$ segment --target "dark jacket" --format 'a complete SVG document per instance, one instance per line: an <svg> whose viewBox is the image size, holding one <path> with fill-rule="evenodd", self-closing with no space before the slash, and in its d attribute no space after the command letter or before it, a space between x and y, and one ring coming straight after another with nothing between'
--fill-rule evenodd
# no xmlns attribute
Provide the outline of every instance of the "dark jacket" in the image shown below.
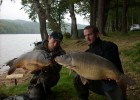
<svg viewBox="0 0 140 100"><path fill-rule="evenodd" d="M86 52L89 52L94 53L105 58L109 60L116 65L116 67L119 71L123 73L123 71L121 63L119 56L118 48L117 45L111 42L101 40L99 37L93 44L89 45L89 49L86 50Z"/></svg>
<svg viewBox="0 0 140 100"><path fill-rule="evenodd" d="M109 60L116 65L116 67L119 71L123 73L123 71L121 63L119 56L118 48L116 44L113 43L108 41L104 41L99 38L94 42L95 43L89 45L89 48L85 51L88 52L94 53L105 58ZM91 90L97 93L102 94L104 90L105 91L108 91L112 89L117 86L116 82L114 80L108 81L110 80L89 80L88 86L90 90Z"/></svg>

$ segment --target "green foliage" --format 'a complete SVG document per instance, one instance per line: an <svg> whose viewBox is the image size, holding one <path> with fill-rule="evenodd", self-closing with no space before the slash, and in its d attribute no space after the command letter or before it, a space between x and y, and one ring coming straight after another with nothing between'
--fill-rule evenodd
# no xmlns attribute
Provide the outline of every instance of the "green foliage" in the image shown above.
<svg viewBox="0 0 140 100"><path fill-rule="evenodd" d="M24 84L20 84L16 86L0 86L0 95L3 96L9 96L18 94L23 93L25 93L27 90L28 83L22 83ZM11 93L11 91L12 91L12 92Z"/></svg>
<svg viewBox="0 0 140 100"><path fill-rule="evenodd" d="M129 31L128 34L130 35L134 35L138 34L139 36L140 32L140 31L136 30L138 31Z"/></svg>
<svg viewBox="0 0 140 100"><path fill-rule="evenodd" d="M26 21L18 20L0 20L0 34L25 34L29 33L30 34L36 34L40 33L39 30L39 24L34 22L35 23Z"/></svg>
<svg viewBox="0 0 140 100"><path fill-rule="evenodd" d="M135 45L131 50L127 50L123 53L127 56L131 56L131 58L132 58L134 62L140 62L140 43L139 43L135 44Z"/></svg>
<svg viewBox="0 0 140 100"><path fill-rule="evenodd" d="M60 79L57 85L56 86L52 88L53 92L53 94L56 96L54 97L58 99L55 100L78 100L77 94L74 87L73 83L73 79L75 75L73 72L69 72L71 71L63 67L60 73ZM11 96L25 93L27 92L27 88L29 83L28 82L26 83L20 84L16 86L0 86L0 95L3 96ZM105 97L92 93L91 95L90 93L89 100L97 99L95 100L105 100Z"/></svg>
<svg viewBox="0 0 140 100"><path fill-rule="evenodd" d="M62 68L60 76L61 77L57 85L57 87L56 85L53 89L54 92L57 92L56 97L57 98L59 98L56 100L66 100L70 98L72 99L72 98L76 97L76 92L73 85L73 81L74 73L73 72L69 72L71 71L65 68Z"/></svg>
<svg viewBox="0 0 140 100"><path fill-rule="evenodd" d="M110 32L121 31L122 25L122 14L123 4L122 0L113 0L111 1L111 5L109 9L108 17L106 25L106 31ZM140 12L140 5L139 7L140 3L139 0L129 0L128 6L127 17L127 26L128 24L127 28L128 32L130 30L130 26L133 24L139 24L140 22L139 18ZM116 2L118 1L118 3Z"/></svg>
<svg viewBox="0 0 140 100"><path fill-rule="evenodd" d="M29 18L34 21L36 21L37 17L37 16L33 2L33 0L21 0L22 8L20 9L24 9L25 12L28 13Z"/></svg>
<svg viewBox="0 0 140 100"><path fill-rule="evenodd" d="M71 37L71 34L67 32L66 31L63 35L65 39L66 38L67 39Z"/></svg>
<svg viewBox="0 0 140 100"><path fill-rule="evenodd" d="M132 70L138 72L140 72L140 67L139 69L140 61L140 42L136 44L135 44L132 49L127 50L123 50L125 51L123 52L125 56L129 57L129 61L126 62L129 63L131 67L129 68Z"/></svg>
<svg viewBox="0 0 140 100"><path fill-rule="evenodd" d="M0 20L0 34L38 34L40 33L39 28L39 23L35 22L31 22L22 20ZM66 24L65 27L65 29L63 25L64 30L63 28L62 31L63 33L63 31L66 32L71 32L71 24L69 23L64 23ZM86 25L77 24L78 29L83 29L85 26ZM50 35L51 31L52 30L47 30Z"/></svg>

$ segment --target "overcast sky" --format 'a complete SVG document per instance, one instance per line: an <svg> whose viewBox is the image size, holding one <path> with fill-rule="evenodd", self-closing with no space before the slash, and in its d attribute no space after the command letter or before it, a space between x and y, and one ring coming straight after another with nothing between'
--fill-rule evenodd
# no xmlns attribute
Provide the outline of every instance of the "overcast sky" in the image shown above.
<svg viewBox="0 0 140 100"><path fill-rule="evenodd" d="M31 21L28 17L28 14L25 13L24 10L20 10L21 6L22 7L20 3L20 0L15 0L15 2L11 2L11 0L3 0L3 2L0 8L0 18L3 19L13 19L11 20L19 19Z"/></svg>
<svg viewBox="0 0 140 100"><path fill-rule="evenodd" d="M20 0L15 0L15 2L11 2L11 0L3 0L3 2L1 6L0 7L0 19L9 19L14 20L19 19L28 21L32 21L28 18L28 14L25 13L23 9L21 11L20 9L22 6L20 2L22 1ZM88 22L82 18L82 17L77 15L76 18L77 16L77 23L82 24L88 24ZM66 20L65 18L66 22L71 22L69 15L66 15Z"/></svg>

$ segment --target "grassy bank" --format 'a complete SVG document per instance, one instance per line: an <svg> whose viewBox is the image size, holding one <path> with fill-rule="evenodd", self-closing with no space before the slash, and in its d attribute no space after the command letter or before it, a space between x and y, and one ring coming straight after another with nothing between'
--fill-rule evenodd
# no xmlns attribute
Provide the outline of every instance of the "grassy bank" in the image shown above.
<svg viewBox="0 0 140 100"><path fill-rule="evenodd" d="M135 32L132 32L130 33L126 36L119 33L115 33L111 34L110 33L108 37L101 36L102 39L111 41L117 44L119 49L120 55L120 56L125 74L126 74L135 79L137 83L138 84L132 87L128 87L127 92L128 96L128 100L134 100L135 97L135 100L140 100L140 95L139 97L140 91L140 69L140 33L139 31ZM74 73L70 73L69 75L69 70L65 68L62 68L61 73L61 77L57 85L51 89L54 91L54 95L56 99L57 100L78 100L76 92L73 85L73 79ZM16 86L7 86L5 83L4 86L0 86L0 96L3 95L1 96L17 95L15 94L25 93L27 90L29 80L28 79L25 83L21 83ZM79 40L67 40L65 39L62 44L62 46L67 52L76 51L84 51L87 49L87 45L85 41L83 39ZM92 93L90 93L90 100L104 100L106 99L102 96Z"/></svg>

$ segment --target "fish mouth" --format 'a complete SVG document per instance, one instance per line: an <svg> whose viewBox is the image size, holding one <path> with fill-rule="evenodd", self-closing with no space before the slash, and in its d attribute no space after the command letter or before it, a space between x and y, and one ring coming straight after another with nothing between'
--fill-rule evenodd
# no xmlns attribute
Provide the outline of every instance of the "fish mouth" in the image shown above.
<svg viewBox="0 0 140 100"><path fill-rule="evenodd" d="M65 66L66 68L70 68L71 67L67 65L69 64L66 64L60 61L58 57L57 56L54 60L59 64Z"/></svg>
<svg viewBox="0 0 140 100"><path fill-rule="evenodd" d="M58 63L58 64L63 65L57 56L54 60Z"/></svg>
<svg viewBox="0 0 140 100"><path fill-rule="evenodd" d="M57 57L54 59L58 64L59 61Z"/></svg>

